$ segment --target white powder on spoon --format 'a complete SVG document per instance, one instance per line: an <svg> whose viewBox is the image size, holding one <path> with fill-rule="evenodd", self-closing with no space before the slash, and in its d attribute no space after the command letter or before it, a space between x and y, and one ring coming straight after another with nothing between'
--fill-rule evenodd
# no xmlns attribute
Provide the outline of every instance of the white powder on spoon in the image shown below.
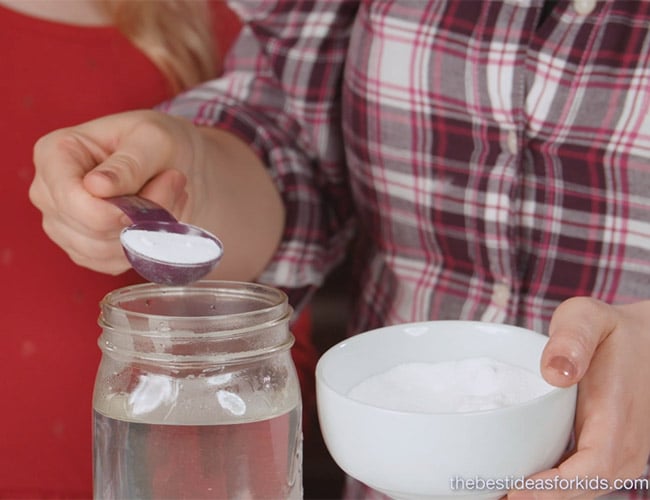
<svg viewBox="0 0 650 500"><path fill-rule="evenodd" d="M514 405L541 396L554 388L539 376L525 369L486 357L479 357L436 363L408 363L400 364L383 373L367 378L349 391L349 397L364 403L393 410L432 413L465 412L491 409Z"/></svg>
<svg viewBox="0 0 650 500"><path fill-rule="evenodd" d="M209 238L191 234L185 234L157 231L150 231L138 229L129 229L121 234L122 244L134 252L159 261L174 264L199 264L211 261L220 257L222 250L216 242Z"/></svg>

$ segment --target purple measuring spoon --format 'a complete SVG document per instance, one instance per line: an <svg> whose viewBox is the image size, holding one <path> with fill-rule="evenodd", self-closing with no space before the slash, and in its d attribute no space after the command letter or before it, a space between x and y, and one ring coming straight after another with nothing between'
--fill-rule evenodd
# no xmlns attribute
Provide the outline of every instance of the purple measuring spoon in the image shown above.
<svg viewBox="0 0 650 500"><path fill-rule="evenodd" d="M125 255L135 270L144 278L152 282L171 285L185 285L201 279L213 269L221 258L223 253L223 245L219 239L204 229L188 224L180 222L161 206L151 201L135 195L125 195L105 199L122 210L131 220L133 224L123 229L120 238ZM168 246L173 245L176 258L169 258L153 251L158 242L154 242L155 233L171 233L180 237L166 235L170 238ZM199 260L183 258L199 243L207 258ZM143 243L135 247L133 241Z"/></svg>

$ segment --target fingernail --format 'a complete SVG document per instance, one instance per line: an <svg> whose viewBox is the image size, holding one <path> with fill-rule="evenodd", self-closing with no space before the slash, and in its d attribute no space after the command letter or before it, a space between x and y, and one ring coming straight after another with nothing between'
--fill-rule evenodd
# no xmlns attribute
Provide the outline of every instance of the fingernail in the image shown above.
<svg viewBox="0 0 650 500"><path fill-rule="evenodd" d="M574 378L577 374L577 369L573 362L564 356L555 356L549 361L548 366L565 377L570 379Z"/></svg>

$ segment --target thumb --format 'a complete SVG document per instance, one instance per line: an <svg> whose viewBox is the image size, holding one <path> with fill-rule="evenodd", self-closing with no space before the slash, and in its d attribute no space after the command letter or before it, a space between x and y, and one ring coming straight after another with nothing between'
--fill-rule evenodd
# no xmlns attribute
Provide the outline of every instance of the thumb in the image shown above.
<svg viewBox="0 0 650 500"><path fill-rule="evenodd" d="M123 128L108 156L94 168L85 174L83 181L85 188L93 195L102 198L119 195L137 193L158 175L173 166L174 162L175 145L173 135L162 120L156 120L145 114L144 119L137 120L128 127ZM95 124L91 122L87 127L91 127Z"/></svg>
<svg viewBox="0 0 650 500"><path fill-rule="evenodd" d="M125 194L131 194L139 192L140 188L147 182L147 179L143 179L141 175L137 175L141 170L137 161L124 155L120 152L114 154L101 164L90 171L84 176L83 183L86 189L92 194L97 197L103 198Z"/></svg>
<svg viewBox="0 0 650 500"><path fill-rule="evenodd" d="M560 304L554 313L549 326L549 340L543 352L541 360L541 372L546 381L552 385L562 387L567 387L580 381L586 372L597 348L609 335L615 328L617 315L616 310L611 306L601 301L587 297L576 297L567 300Z"/></svg>

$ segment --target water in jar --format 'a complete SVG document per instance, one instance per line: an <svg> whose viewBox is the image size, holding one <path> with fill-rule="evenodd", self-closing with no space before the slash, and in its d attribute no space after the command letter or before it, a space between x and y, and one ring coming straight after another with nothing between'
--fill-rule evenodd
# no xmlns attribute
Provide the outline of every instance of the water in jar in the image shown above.
<svg viewBox="0 0 650 500"><path fill-rule="evenodd" d="M218 425L174 425L131 422L110 417L94 411L94 434L96 442L94 462L95 474L94 497L104 499L143 499L148 498L165 499L299 499L303 496L300 478L301 456L301 442L289 438L300 434L300 406L288 412L259 421L222 423Z"/></svg>

